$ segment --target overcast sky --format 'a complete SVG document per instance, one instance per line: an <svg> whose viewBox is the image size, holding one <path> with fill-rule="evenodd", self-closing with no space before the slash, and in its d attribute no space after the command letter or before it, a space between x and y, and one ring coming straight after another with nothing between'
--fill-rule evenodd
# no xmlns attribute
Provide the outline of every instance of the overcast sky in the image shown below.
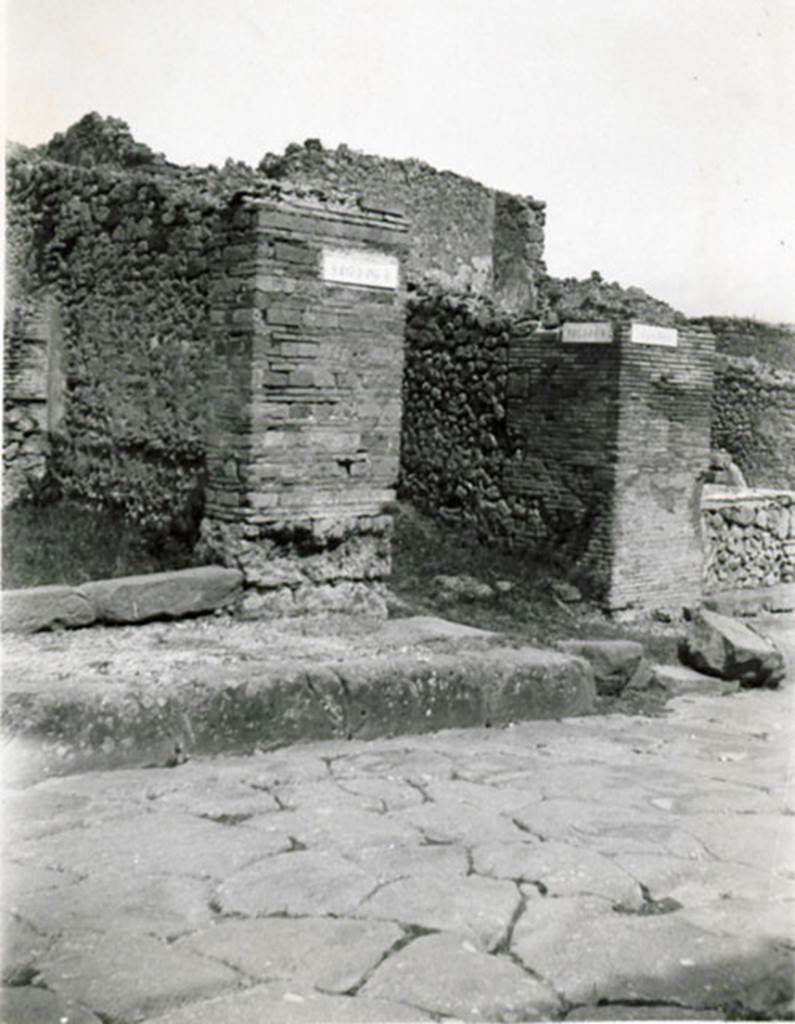
<svg viewBox="0 0 795 1024"><path fill-rule="evenodd" d="M795 0L7 0L7 137L30 145L44 142L91 110L125 119L136 138L178 163L221 164L229 156L255 165L264 153L310 137L388 156L416 157L498 188L547 200L547 262L551 274L584 277L597 268L605 278L639 286L692 315L721 313L795 322Z"/></svg>

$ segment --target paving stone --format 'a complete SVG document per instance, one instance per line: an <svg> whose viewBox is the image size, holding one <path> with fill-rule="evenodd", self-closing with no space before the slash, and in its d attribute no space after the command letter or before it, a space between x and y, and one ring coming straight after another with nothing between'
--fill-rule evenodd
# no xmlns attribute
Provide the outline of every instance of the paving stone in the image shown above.
<svg viewBox="0 0 795 1024"><path fill-rule="evenodd" d="M417 939L385 961L362 988L361 995L391 1000L399 999L433 1012L471 1021L520 1020L544 1020L560 1010L559 1000L551 988L523 971L507 957L485 955L465 940L447 935L435 935Z"/></svg>
<svg viewBox="0 0 795 1024"><path fill-rule="evenodd" d="M399 921L404 924L464 935L478 948L485 950L493 949L507 932L512 916L520 901L520 895L514 884L474 876L458 878L429 873L399 879L382 887L358 907L357 915Z"/></svg>
<svg viewBox="0 0 795 1024"><path fill-rule="evenodd" d="M229 968L219 963L186 953L147 935L122 934L111 939L107 935L82 932L59 940L39 964L44 984L60 994L88 1006L98 1015L120 1020L139 1021L176 1003L218 993L239 983L239 976Z"/></svg>
<svg viewBox="0 0 795 1024"><path fill-rule="evenodd" d="M65 930L123 933L141 932L167 938L210 923L214 917L209 907L213 887L209 881L185 876L107 869L101 873L93 874L76 884L56 890L42 890L16 896L11 905L13 910L29 920L42 932L56 934Z"/></svg>
<svg viewBox="0 0 795 1024"><path fill-rule="evenodd" d="M101 1024L100 1018L74 1000L38 987L25 986L23 987L3 988L0 992L0 1019L6 1024Z"/></svg>
<svg viewBox="0 0 795 1024"><path fill-rule="evenodd" d="M642 899L639 887L630 875L598 852L553 841L541 843L492 843L476 846L472 851L475 870L479 873L497 878L510 878L535 883L541 886L545 895L556 896L597 895L631 906L640 906Z"/></svg>
<svg viewBox="0 0 795 1024"><path fill-rule="evenodd" d="M519 925L514 932L512 948L524 965L551 983L570 1003L595 1003L602 999L612 1002L671 1002L686 1006L714 1008L739 998L743 989L787 964L792 971L792 957L773 945L747 935L729 937L713 934L690 924L674 913L660 916L602 915L572 925L564 936L555 928L535 930Z"/></svg>
<svg viewBox="0 0 795 1024"><path fill-rule="evenodd" d="M0 911L0 935L2 939L2 985L18 984L23 980L31 977L36 963L51 944L51 938L35 928L27 921L6 911Z"/></svg>
<svg viewBox="0 0 795 1024"><path fill-rule="evenodd" d="M217 890L217 898L224 911L253 916L271 914L305 915L352 914L381 881L376 873L366 871L334 851L324 850L300 850L262 860L231 875Z"/></svg>
<svg viewBox="0 0 795 1024"><path fill-rule="evenodd" d="M326 918L270 918L254 920L227 920L180 941L179 946L219 960L235 967L251 977L264 980L295 979L330 994L343 994L356 987L405 933L395 923L345 920Z"/></svg>
<svg viewBox="0 0 795 1024"><path fill-rule="evenodd" d="M36 846L38 861L43 865L85 874L102 871L104 866L126 870L140 876L151 873L178 873L203 877L221 877L257 856L265 856L290 847L282 835L257 832L256 838L242 827L233 828L187 814L151 813L102 823L101 827L83 828L44 838Z"/></svg>
<svg viewBox="0 0 795 1024"><path fill-rule="evenodd" d="M248 1024L339 1024L401 1024L405 1022L432 1021L434 1017L402 1002L362 997L334 997L321 994L304 985L296 984L271 983L253 987L246 990L183 1006L147 1020L147 1024Z"/></svg>

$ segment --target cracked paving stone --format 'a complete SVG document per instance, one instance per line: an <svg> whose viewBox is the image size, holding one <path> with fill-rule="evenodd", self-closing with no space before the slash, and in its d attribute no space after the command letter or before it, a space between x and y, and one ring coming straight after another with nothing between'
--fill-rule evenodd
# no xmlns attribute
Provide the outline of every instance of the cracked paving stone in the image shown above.
<svg viewBox="0 0 795 1024"><path fill-rule="evenodd" d="M384 846L405 841L405 829L391 815L378 812L375 807L368 809L340 807L332 800L322 808L309 809L302 804L293 811L284 812L245 822L250 831L273 837L271 841L278 841L278 836L288 834L300 839L308 847L322 849L334 848L354 855L357 850L373 846Z"/></svg>
<svg viewBox="0 0 795 1024"><path fill-rule="evenodd" d="M450 1015L464 1021L520 1021L548 1019L562 1010L558 998L549 986L531 976L509 958L484 954L467 941L451 935L433 935L417 939L385 961L361 989L361 995L386 999L400 999L434 1013Z"/></svg>
<svg viewBox="0 0 795 1024"><path fill-rule="evenodd" d="M207 905L212 888L209 881L178 875L155 875L133 871L129 873L113 870L94 875L67 889L40 892L19 896L14 903L14 909L44 932L54 933L62 930L123 933L138 931L165 937L209 924L213 916Z"/></svg>
<svg viewBox="0 0 795 1024"><path fill-rule="evenodd" d="M50 945L52 940L49 936L32 927L28 921L3 911L0 915L0 936L2 936L2 976L4 984L26 972L40 958Z"/></svg>
<svg viewBox="0 0 795 1024"><path fill-rule="evenodd" d="M257 979L295 981L310 985L329 994L343 994L358 986L394 944L403 938L404 932L398 925L388 922L346 920L326 918L270 918L266 919L227 921L181 940L179 946L222 961Z"/></svg>
<svg viewBox="0 0 795 1024"><path fill-rule="evenodd" d="M712 934L681 920L677 914L643 917L607 914L572 923L564 932L558 925L539 930L523 919L518 922L513 935L512 950L527 967L546 979L571 1003L620 1002L671 1002L690 1007L719 1007L740 995L743 989L780 970L792 969L792 957L757 936L729 936Z"/></svg>
<svg viewBox="0 0 795 1024"><path fill-rule="evenodd" d="M179 1007L160 1016L147 1019L147 1024L258 1024L386 1024L400 1024L434 1020L431 1015L401 1002L370 998L323 995L305 985L286 984L279 982L257 986L241 991Z"/></svg>
<svg viewBox="0 0 795 1024"><path fill-rule="evenodd" d="M101 1024L100 1018L73 1000L50 991L32 986L26 986L19 988L5 988L0 991L0 1019L11 1024L56 1024L63 1022L70 1024Z"/></svg>
<svg viewBox="0 0 795 1024"><path fill-rule="evenodd" d="M473 848L474 869L480 874L492 877L520 879L529 882L541 883L549 896L574 896L580 894L591 894L605 897L629 906L640 906L643 901L639 886L629 874L596 851L552 841L543 843L488 843Z"/></svg>
<svg viewBox="0 0 795 1024"><path fill-rule="evenodd" d="M262 860L231 875L217 888L217 898L223 910L248 916L281 914L322 916L329 914L345 915L354 912L360 903L381 881L377 874L365 870L333 851L321 850L300 850Z"/></svg>
<svg viewBox="0 0 795 1024"><path fill-rule="evenodd" d="M475 876L460 878L445 878L438 874L401 879L383 887L357 909L357 915L393 920L426 928L458 933L467 937L483 949L492 949L504 934L518 903L520 897L513 883L496 881Z"/></svg>
<svg viewBox="0 0 795 1024"><path fill-rule="evenodd" d="M191 815L153 812L41 839L35 846L36 859L41 865L68 869L83 874L101 872L104 865L139 875L169 873L206 877L221 877L258 856L263 856L290 847L282 835L226 827Z"/></svg>
<svg viewBox="0 0 795 1024"><path fill-rule="evenodd" d="M748 922L753 920L753 933L761 939L789 943L795 949L795 894L788 899L782 899L779 891L770 893L765 901L759 898L745 899L741 896L721 899L715 902L692 906L685 904L680 914L681 918L694 926L713 933L732 937L748 931Z"/></svg>
<svg viewBox="0 0 795 1024"><path fill-rule="evenodd" d="M133 1022L139 1021L174 1004L210 995L239 984L239 976L231 969L218 963L185 953L153 937L129 933L116 936L83 932L58 940L38 964L44 984L51 990L90 1007L96 1015Z"/></svg>
<svg viewBox="0 0 795 1024"><path fill-rule="evenodd" d="M429 789L435 801L403 812L394 820L404 826L409 825L425 834L443 841L455 841L467 844L479 843L484 835L496 840L510 841L518 835L509 815L499 812L500 801L495 801L496 807L489 802L489 807L483 807L481 801L463 798L459 791L454 795L449 794L450 787L442 787L432 784Z"/></svg>
<svg viewBox="0 0 795 1024"><path fill-rule="evenodd" d="M792 870L795 845L795 816L779 814L760 814L744 816L701 815L686 818L686 829L695 836L719 859L758 867L763 870L780 873Z"/></svg>

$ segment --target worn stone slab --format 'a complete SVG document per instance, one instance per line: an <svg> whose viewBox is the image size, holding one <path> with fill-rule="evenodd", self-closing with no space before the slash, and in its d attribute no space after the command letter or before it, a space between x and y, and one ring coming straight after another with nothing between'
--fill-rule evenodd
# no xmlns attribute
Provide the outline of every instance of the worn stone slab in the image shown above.
<svg viewBox="0 0 795 1024"><path fill-rule="evenodd" d="M672 695L679 695L688 693L717 694L729 694L735 692L740 685L738 680L729 681L715 676L707 675L685 665L653 664L651 669L657 682Z"/></svg>
<svg viewBox="0 0 795 1024"><path fill-rule="evenodd" d="M483 954L470 942L451 935L433 935L417 939L385 961L362 988L362 995L390 1000L401 1000L429 1011L469 1021L524 1020L547 1020L561 1010L559 1000L550 986L526 973L508 958Z"/></svg>
<svg viewBox="0 0 795 1024"><path fill-rule="evenodd" d="M517 879L531 884L545 895L555 897L585 895L594 895L630 906L640 906L642 902L641 892L635 880L608 858L595 851L579 849L565 843L550 841L541 843L484 843L473 848L474 867L479 873L497 878Z"/></svg>
<svg viewBox="0 0 795 1024"><path fill-rule="evenodd" d="M273 982L215 998L191 1003L147 1020L147 1024L256 1024L376 1024L402 1024L406 1022L431 1021L436 1019L430 1014L401 1002L355 996L332 996L321 994L306 985Z"/></svg>
<svg viewBox="0 0 795 1024"><path fill-rule="evenodd" d="M69 1024L102 1024L101 1019L73 999L38 987L29 985L22 987L4 988L0 990L0 1019L8 1024L58 1024L63 1021Z"/></svg>
<svg viewBox="0 0 795 1024"><path fill-rule="evenodd" d="M358 986L396 943L404 937L404 931L392 922L343 920L324 917L304 917L299 919L271 918L252 920L219 920L214 927L195 933L178 943L178 947L190 950L231 965L253 978L270 981L294 979L329 994L341 995Z"/></svg>
<svg viewBox="0 0 795 1024"><path fill-rule="evenodd" d="M224 912L250 915L271 915L276 914L299 915L352 914L362 902L382 881L376 872L368 872L331 850L299 850L262 860L231 875L217 890L217 900Z"/></svg>
<svg viewBox="0 0 795 1024"><path fill-rule="evenodd" d="M55 585L2 591L2 628L5 633L33 633L38 631L59 628L73 628L89 625L96 620L96 609L89 595L77 588L65 585Z"/></svg>
<svg viewBox="0 0 795 1024"><path fill-rule="evenodd" d="M773 643L743 623L731 618L703 608L692 613L692 617L680 649L680 656L687 665L697 670L729 680L738 680L743 686L776 686L785 676L785 665L783 656Z"/></svg>
<svg viewBox="0 0 795 1024"><path fill-rule="evenodd" d="M162 617L173 618L209 611L230 604L242 591L243 575L236 570L217 566L206 566L188 569L96 581L82 585L80 591L94 605L98 620L113 623L134 623Z"/></svg>
<svg viewBox="0 0 795 1024"><path fill-rule="evenodd" d="M184 952L148 935L124 933L115 936L82 931L61 938L39 964L42 979L48 987L91 1008L93 1012L108 1019L138 1021L183 1001L216 994L239 985L239 976L231 969L217 962Z"/></svg>
<svg viewBox="0 0 795 1024"><path fill-rule="evenodd" d="M601 695L617 695L627 685L640 664L644 652L642 644L634 641L620 640L567 640L558 645L563 651L584 657L592 667L595 676L597 692Z"/></svg>
<svg viewBox="0 0 795 1024"><path fill-rule="evenodd" d="M400 877L383 885L357 908L357 915L396 920L405 925L457 934L477 949L484 951L494 950L508 930L513 915L520 903L521 894L512 882L494 880L473 875L456 878L415 869L408 877Z"/></svg>
<svg viewBox="0 0 795 1024"><path fill-rule="evenodd" d="M792 969L792 955L773 943L762 943L756 936L715 934L687 923L676 912L658 916L635 916L616 913L594 917L564 932L554 925L544 929L525 927L520 920L513 934L512 949L526 967L551 981L557 991L572 1003L594 1003L603 999L612 1002L670 1002L689 1007L718 1008L734 1001L741 1002L742 992L764 978Z"/></svg>

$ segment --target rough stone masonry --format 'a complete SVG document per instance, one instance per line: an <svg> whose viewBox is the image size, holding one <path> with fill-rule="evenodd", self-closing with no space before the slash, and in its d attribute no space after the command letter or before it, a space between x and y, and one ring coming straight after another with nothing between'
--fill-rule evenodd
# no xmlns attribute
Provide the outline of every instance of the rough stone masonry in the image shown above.
<svg viewBox="0 0 795 1024"><path fill-rule="evenodd" d="M398 214L351 198L313 199L272 186L266 195L235 197L222 219L214 260L211 297L212 347L208 376L207 495L203 541L217 559L244 572L244 613L263 617L311 611L384 610L379 582L390 574L390 517L385 513L398 473L403 355L404 300L400 261L405 249L406 221Z"/></svg>

